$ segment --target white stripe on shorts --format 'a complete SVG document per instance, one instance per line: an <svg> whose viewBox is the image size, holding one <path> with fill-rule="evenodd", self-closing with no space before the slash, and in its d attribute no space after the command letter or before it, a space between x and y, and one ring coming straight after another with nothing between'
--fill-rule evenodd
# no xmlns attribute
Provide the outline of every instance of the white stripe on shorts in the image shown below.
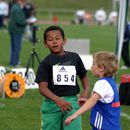
<svg viewBox="0 0 130 130"><path fill-rule="evenodd" d="M99 112L97 112L96 117L94 124L95 127L99 129L103 128L102 127L103 117Z"/></svg>

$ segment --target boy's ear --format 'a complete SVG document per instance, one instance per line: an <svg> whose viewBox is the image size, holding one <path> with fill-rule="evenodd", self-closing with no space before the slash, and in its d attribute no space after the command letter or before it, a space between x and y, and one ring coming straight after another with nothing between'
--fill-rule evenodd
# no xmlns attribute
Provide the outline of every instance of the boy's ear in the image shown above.
<svg viewBox="0 0 130 130"><path fill-rule="evenodd" d="M105 69L103 65L101 65L100 68L101 71L104 72L104 68Z"/></svg>
<svg viewBox="0 0 130 130"><path fill-rule="evenodd" d="M66 37L65 39L64 37L64 41L63 45L65 45L67 41Z"/></svg>
<svg viewBox="0 0 130 130"><path fill-rule="evenodd" d="M48 48L48 45L46 44L43 45L47 48Z"/></svg>

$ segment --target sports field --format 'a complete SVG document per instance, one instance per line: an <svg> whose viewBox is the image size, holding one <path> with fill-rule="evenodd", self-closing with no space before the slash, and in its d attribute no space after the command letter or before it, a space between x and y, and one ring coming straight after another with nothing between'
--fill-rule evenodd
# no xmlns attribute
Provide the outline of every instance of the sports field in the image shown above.
<svg viewBox="0 0 130 130"><path fill-rule="evenodd" d="M0 97L0 130L40 130L40 117L41 119L40 111L40 107L42 99L42 96L39 95L38 89L33 89L35 90L27 90L24 95L24 96L19 99L8 99L10 98L2 99ZM116 26L99 26L93 25L89 26L85 25L60 25L64 28L65 32L67 38L85 38L90 39L91 42L90 49L91 54L98 51L105 50L110 51L114 51L115 49L116 30ZM9 58L9 48L10 50L9 37L8 32L2 31L0 31L0 64L1 66L10 67L8 66ZM48 54L48 51L43 45L42 37L44 29L50 25L37 25L41 28L40 29L37 33L37 38L41 41L38 43L36 43L35 47L39 57L42 61L43 57ZM130 130L130 106L121 106L122 110L121 119L122 130ZM24 40L23 46L21 54L21 62L23 67L24 67L28 64L27 63L30 53L32 49L32 43L26 40ZM90 130L91 128L89 125L89 117L90 113L88 112L83 115L83 130ZM116 81L119 86L120 82L120 76L125 73L129 73L130 71L130 70L120 70L120 68L117 74ZM96 79L93 77L90 71L88 71L88 75L90 82L91 90ZM34 70L36 72L38 64L36 60ZM123 65L122 60L119 66Z"/></svg>

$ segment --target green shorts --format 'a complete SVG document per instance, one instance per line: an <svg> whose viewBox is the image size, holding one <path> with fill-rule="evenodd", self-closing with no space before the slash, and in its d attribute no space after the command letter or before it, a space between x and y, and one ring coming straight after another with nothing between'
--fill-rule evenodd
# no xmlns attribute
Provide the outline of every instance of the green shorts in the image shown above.
<svg viewBox="0 0 130 130"><path fill-rule="evenodd" d="M51 100L46 98L43 103L42 108L42 130L81 130L81 116L80 116L73 121L72 122L69 126L66 126L64 123L65 119L69 116L73 114L75 111L79 109L79 106L77 102L77 97L75 96L70 96L66 97L61 97L65 100L71 103L72 107L73 107L71 111L67 113L63 113L57 105Z"/></svg>

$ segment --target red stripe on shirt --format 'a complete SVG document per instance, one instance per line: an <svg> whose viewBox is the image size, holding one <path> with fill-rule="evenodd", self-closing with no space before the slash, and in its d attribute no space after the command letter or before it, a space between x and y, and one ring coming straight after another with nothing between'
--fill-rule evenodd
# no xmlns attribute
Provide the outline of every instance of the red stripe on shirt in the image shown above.
<svg viewBox="0 0 130 130"><path fill-rule="evenodd" d="M120 106L120 102L114 102L113 104L112 102L112 107L119 107Z"/></svg>

